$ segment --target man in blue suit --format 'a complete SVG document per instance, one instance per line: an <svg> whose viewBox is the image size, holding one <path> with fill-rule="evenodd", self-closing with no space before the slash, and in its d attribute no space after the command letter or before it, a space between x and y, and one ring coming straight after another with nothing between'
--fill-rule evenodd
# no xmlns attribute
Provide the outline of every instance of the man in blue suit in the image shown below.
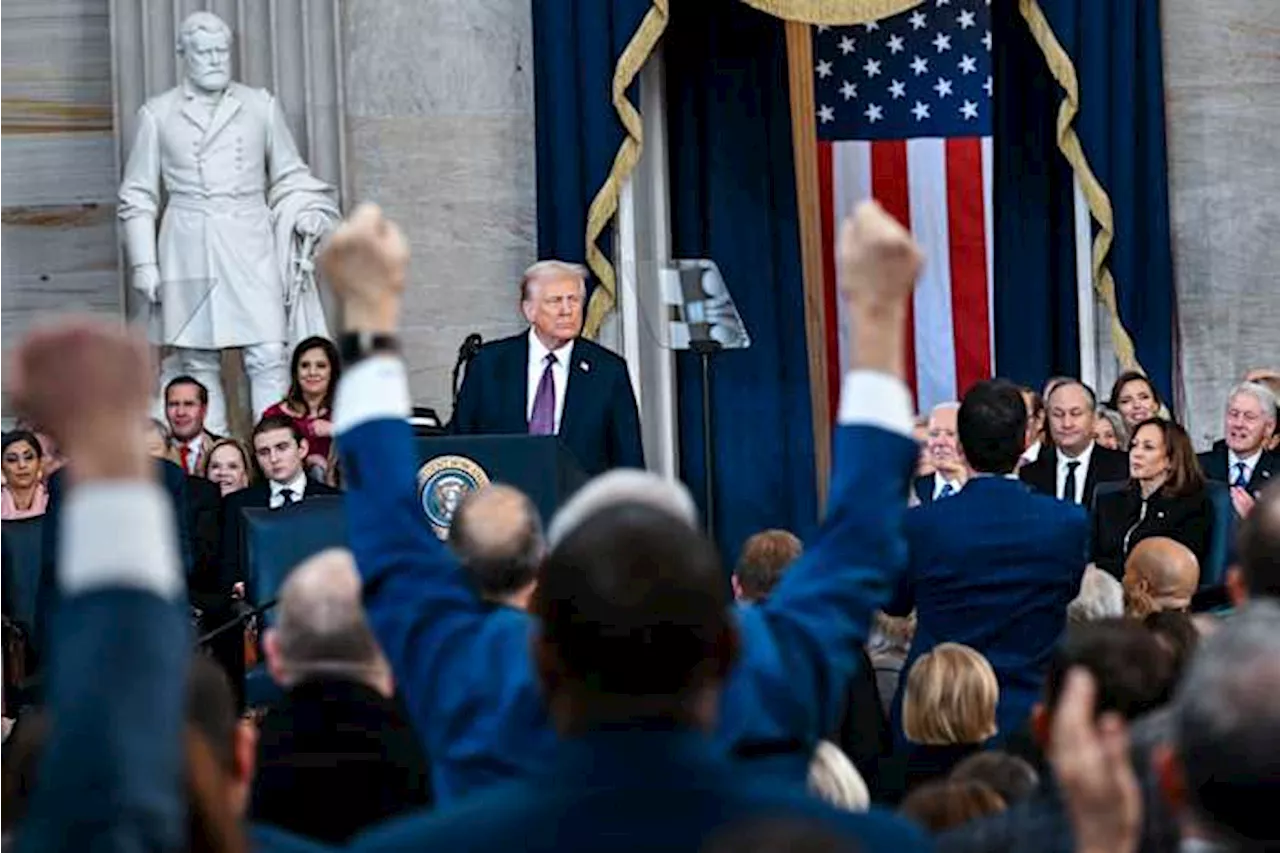
<svg viewBox="0 0 1280 853"><path fill-rule="evenodd" d="M901 616L917 609L917 629L903 672L937 644L950 641L969 645L987 657L996 673L1001 691L997 719L1001 737L1021 727L1041 692L1045 671L1056 643L1065 628L1067 604L1078 594L1086 562L1088 520L1083 508L1033 492L1013 474L1025 444L1026 406L1017 387L1000 379L978 384L965 395L958 417L959 440L972 475L956 496L915 508L907 513L908 566L887 613ZM906 677L902 678L894 709L899 709Z"/></svg>
<svg viewBox="0 0 1280 853"><path fill-rule="evenodd" d="M451 423L455 434L514 434L557 435L589 477L617 467L644 468L644 460L637 407L625 362L618 355L580 336L586 292L586 268L558 261L542 261L527 269L521 283L521 308L531 327L526 332L484 345L469 365Z"/></svg>
<svg viewBox="0 0 1280 853"><path fill-rule="evenodd" d="M347 328L341 344L347 363L335 406L335 428L349 485L346 500L352 549L360 569L370 621L407 700L412 719L433 758L434 788L442 805L509 777L526 777L547 767L556 754L556 740L529 646L538 624L528 613L483 602L452 555L430 533L415 497L414 460L405 367L394 355L407 252L399 232L376 208L362 207L332 239L324 257L327 278L343 298ZM811 748L834 724L874 611L887 601L905 556L901 531L908 480L916 460L908 394L903 382L901 323L920 258L909 236L877 207L869 206L847 227L849 300L859 330L836 433L830 506L822 530L766 603L733 614L742 654L723 686L714 750L722 755L744 744L792 745L797 780L803 779ZM651 491L687 493L654 477ZM634 492L612 505L632 506L646 502ZM644 477L637 472L617 472L613 477Z"/></svg>

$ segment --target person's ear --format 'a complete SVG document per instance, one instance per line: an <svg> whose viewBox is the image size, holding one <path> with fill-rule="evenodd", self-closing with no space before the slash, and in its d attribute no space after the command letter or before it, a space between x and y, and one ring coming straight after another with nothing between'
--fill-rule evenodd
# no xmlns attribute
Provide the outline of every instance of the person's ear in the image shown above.
<svg viewBox="0 0 1280 853"><path fill-rule="evenodd" d="M1242 571L1239 566L1233 566L1227 571L1225 583L1229 599L1234 607L1239 608L1244 606L1248 600L1248 593Z"/></svg>
<svg viewBox="0 0 1280 853"><path fill-rule="evenodd" d="M744 598L743 588L738 575L735 572L731 577L731 587L735 600L742 601Z"/></svg>
<svg viewBox="0 0 1280 853"><path fill-rule="evenodd" d="M310 449L308 442L305 438L299 439L300 456L304 459L308 456Z"/></svg>
<svg viewBox="0 0 1280 853"><path fill-rule="evenodd" d="M522 313L528 324L533 325L536 314L536 304L531 297L530 299L521 300L520 307Z"/></svg>
<svg viewBox="0 0 1280 853"><path fill-rule="evenodd" d="M1030 727L1033 739L1042 751L1047 751L1050 745L1051 737L1051 718L1047 708L1043 702L1036 702L1032 709L1030 716Z"/></svg>
<svg viewBox="0 0 1280 853"><path fill-rule="evenodd" d="M268 671L273 681L284 688L285 685L285 667L281 655L278 631L274 628L267 628L262 637L262 643Z"/></svg>

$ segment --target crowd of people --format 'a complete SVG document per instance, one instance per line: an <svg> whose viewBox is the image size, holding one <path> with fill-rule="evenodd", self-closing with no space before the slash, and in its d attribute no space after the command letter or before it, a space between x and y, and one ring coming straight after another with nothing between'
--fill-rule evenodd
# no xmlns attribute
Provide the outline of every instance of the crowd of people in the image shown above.
<svg viewBox="0 0 1280 853"><path fill-rule="evenodd" d="M840 230L840 278L854 334L835 427L829 501L820 530L804 542L784 530L763 530L746 542L728 577L684 485L635 469L614 469L586 483L545 523L526 494L498 484L464 499L442 544L421 517L406 370L396 340L409 249L378 209L363 205L328 241L321 264L344 309L341 341L309 339L294 350L290 393L261 416L246 444L205 430L209 391L190 376L166 384L164 421L149 420L146 348L120 332L74 322L31 334L12 358L9 389L28 426L4 437L4 519L46 518L43 624L27 626L43 667L38 691L7 689L3 819L6 846L24 850L669 850L1264 850L1280 844L1280 823L1266 806L1280 779L1280 492L1274 486L1278 375L1255 370L1227 394L1224 442L1199 457L1145 376L1122 374L1104 407L1079 379L1056 376L1040 392L991 379L917 420L903 379L903 324L921 259L909 235L874 204L863 205ZM285 508L342 489L348 547L320 552L293 570L279 590L275 621L253 642L280 694L265 708L243 708L245 636L236 630L193 654L192 614L206 629L234 616L247 591L238 548L243 507Z"/></svg>

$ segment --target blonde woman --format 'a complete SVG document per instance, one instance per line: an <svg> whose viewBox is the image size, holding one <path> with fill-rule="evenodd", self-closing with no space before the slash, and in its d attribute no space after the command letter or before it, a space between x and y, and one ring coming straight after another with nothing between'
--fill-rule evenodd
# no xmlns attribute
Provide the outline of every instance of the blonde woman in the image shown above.
<svg viewBox="0 0 1280 853"><path fill-rule="evenodd" d="M997 734L996 711L999 699L999 688L995 673L987 659L973 648L958 643L942 643L918 659L910 669L903 697L902 722L907 745L894 757L892 771L884 781L885 797L895 802L916 787L932 779L948 775L953 767L969 756L981 750L985 742Z"/></svg>

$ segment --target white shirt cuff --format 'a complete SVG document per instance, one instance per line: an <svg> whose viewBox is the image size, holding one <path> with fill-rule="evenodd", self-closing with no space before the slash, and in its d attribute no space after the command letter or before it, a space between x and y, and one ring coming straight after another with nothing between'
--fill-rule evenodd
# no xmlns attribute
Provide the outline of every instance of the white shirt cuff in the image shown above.
<svg viewBox="0 0 1280 853"><path fill-rule="evenodd" d="M911 437L914 424L911 396L907 386L900 380L887 374L864 370L854 370L846 373L843 381L838 422L842 425L857 425L874 426L897 433L906 437Z"/></svg>
<svg viewBox="0 0 1280 853"><path fill-rule="evenodd" d="M412 408L407 381L407 371L401 358L389 355L377 355L362 361L343 373L336 394L334 409L334 430L341 434L370 421L391 419L402 420L410 416Z"/></svg>
<svg viewBox="0 0 1280 853"><path fill-rule="evenodd" d="M65 594L72 595L108 588L125 587L144 590L168 599L176 599L183 593L184 583L179 554L173 506L168 492L158 483L127 481L99 481L73 487L69 491L61 517L58 581Z"/></svg>

